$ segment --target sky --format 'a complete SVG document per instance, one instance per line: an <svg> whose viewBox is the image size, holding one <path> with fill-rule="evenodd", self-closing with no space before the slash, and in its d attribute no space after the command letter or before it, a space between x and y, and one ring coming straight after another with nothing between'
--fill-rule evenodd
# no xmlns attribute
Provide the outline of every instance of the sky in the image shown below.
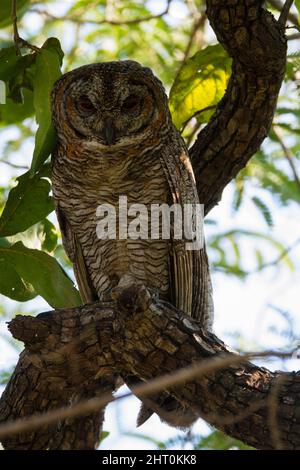
<svg viewBox="0 0 300 470"><path fill-rule="evenodd" d="M256 350L286 348L286 340L282 335L287 329L287 324L283 317L275 308L288 312L294 323L294 335L297 341L292 345L296 347L298 337L300 342L299 288L300 282L300 244L290 254L296 267L293 273L283 264L266 269L261 273L253 273L242 281L234 277L215 272L212 277L214 293L215 313L214 332L231 347L251 351ZM157 416L152 416L140 429L136 429L135 422L139 407L139 401L134 397L107 406L104 430L111 434L102 443L101 449L151 449L156 447L151 441L142 439L142 435L162 440L175 438L180 432L161 423ZM232 212L233 187L229 185L225 190L220 204L214 208L209 216L217 221L217 226L207 225L205 230L208 236L216 231L224 231L236 228L243 228L253 230L266 230L265 223L259 213L250 202L245 202L238 214ZM268 229L271 235L283 242L286 246L291 246L299 237L299 209L295 203L281 209L270 197L268 203L273 211L274 227ZM0 371L13 366L17 362L18 352L7 333L6 321L0 317ZM299 370L300 361L295 359L283 362L277 360L266 364L271 369ZM38 298L21 306L22 310L26 309L30 312L48 310L49 306L43 299ZM247 267L253 266L254 250L253 242L245 240L243 244L243 257ZM14 163L24 164L24 155L28 156L27 161L31 155L33 142L29 142L21 153L16 153L13 158ZM174 2L170 15L171 21L175 22L186 15L179 2ZM0 304L13 315L18 312L19 304L1 296ZM193 434L206 434L210 428L200 419L192 429ZM0 184L7 182L11 175L11 169L7 166L0 164ZM17 130L12 129L1 134L0 153L6 139L15 139ZM151 0L151 6L154 12L161 11L161 2ZM267 258L271 261L276 257L276 253L265 246ZM253 188L253 196L259 192L260 188ZM18 344L19 351L22 346Z"/></svg>

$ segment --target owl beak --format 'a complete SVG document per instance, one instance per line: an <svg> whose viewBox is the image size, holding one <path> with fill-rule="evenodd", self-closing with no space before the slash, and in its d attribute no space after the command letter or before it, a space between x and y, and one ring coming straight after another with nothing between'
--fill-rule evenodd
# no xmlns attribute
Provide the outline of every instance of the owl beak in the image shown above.
<svg viewBox="0 0 300 470"><path fill-rule="evenodd" d="M116 140L116 129L114 125L113 121L111 118L107 118L105 123L104 130L104 134L105 140L107 145L111 145L115 144Z"/></svg>

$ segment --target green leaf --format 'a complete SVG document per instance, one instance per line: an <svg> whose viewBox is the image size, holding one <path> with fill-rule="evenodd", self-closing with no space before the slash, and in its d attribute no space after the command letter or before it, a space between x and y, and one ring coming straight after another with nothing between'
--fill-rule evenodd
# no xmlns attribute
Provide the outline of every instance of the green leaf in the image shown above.
<svg viewBox="0 0 300 470"><path fill-rule="evenodd" d="M228 450L232 449L245 450L254 450L252 447L248 446L242 442L229 436L225 434L220 431L214 431L206 437L201 438L200 442L196 447L196 449L217 450Z"/></svg>
<svg viewBox="0 0 300 470"><path fill-rule="evenodd" d="M237 177L235 181L235 190L233 196L232 208L234 212L237 212L240 208L242 204L244 195L244 192L245 188L243 179L242 179L239 177Z"/></svg>
<svg viewBox="0 0 300 470"><path fill-rule="evenodd" d="M40 239L41 239L42 245L42 249L45 251L49 252L53 252L57 245L57 241L58 237L57 231L54 225L47 219L46 219L39 224L38 234Z"/></svg>
<svg viewBox="0 0 300 470"><path fill-rule="evenodd" d="M225 92L231 71L231 60L221 45L208 46L208 47L201 51L197 52L194 56L187 60L176 79L170 91L170 108L174 124L179 129L190 119L196 115L201 122L205 122L209 119L213 112L210 108L215 107L223 96ZM205 111L205 116L200 115Z"/></svg>
<svg viewBox="0 0 300 470"><path fill-rule="evenodd" d="M37 294L42 296L53 308L72 307L81 305L81 301L79 293L68 276L66 274L56 260L56 259L41 251L27 248L20 241L10 247L0 247L0 261L5 262L11 266L25 282L31 284Z"/></svg>
<svg viewBox="0 0 300 470"><path fill-rule="evenodd" d="M298 21L300 25L300 0L295 0L295 5L298 11Z"/></svg>
<svg viewBox="0 0 300 470"><path fill-rule="evenodd" d="M257 269L259 270L263 267L264 263L264 259L262 254L260 250L255 250L255 254L257 262Z"/></svg>
<svg viewBox="0 0 300 470"><path fill-rule="evenodd" d="M102 431L100 437L100 443L102 443L104 439L106 439L109 435L110 433L107 431Z"/></svg>
<svg viewBox="0 0 300 470"><path fill-rule="evenodd" d="M49 181L37 174L31 179L29 171L17 178L18 185L10 191L7 201L0 220L0 237L13 235L17 233L22 232L34 224L45 218L48 214L54 210L53 201L49 194L51 186Z"/></svg>
<svg viewBox="0 0 300 470"><path fill-rule="evenodd" d="M264 202L259 198L255 196L251 198L256 207L259 209L263 216L266 223L269 227L273 227L274 224L273 221L272 215L270 210Z"/></svg>
<svg viewBox="0 0 300 470"><path fill-rule="evenodd" d="M33 93L26 89L22 89L23 103L17 103L10 99L8 97L5 104L0 104L0 121L3 125L16 124L33 115L34 111L33 104Z"/></svg>
<svg viewBox="0 0 300 470"><path fill-rule="evenodd" d="M8 81L17 71L19 67L21 59L21 56L16 55L16 50L14 46L11 47L0 49L0 79L4 81Z"/></svg>
<svg viewBox="0 0 300 470"><path fill-rule="evenodd" d="M35 62L36 54L30 54L23 56L17 56L14 46L0 50L0 80L4 81L6 85L6 103L0 105L0 121L6 124L16 123L22 121L33 114L33 99L31 75L31 69Z"/></svg>
<svg viewBox="0 0 300 470"><path fill-rule="evenodd" d="M54 37L49 37L45 42L42 47L42 50L46 50L51 51L58 56L59 60L59 64L61 68L63 60L64 56L64 53L61 47L60 43L58 39Z"/></svg>
<svg viewBox="0 0 300 470"><path fill-rule="evenodd" d="M22 302L30 300L37 295L31 285L23 280L10 263L6 260L2 258L0 252L0 272L4 274L0 276L0 293L14 300ZM0 239L0 249L9 249L10 245L8 241L4 239Z"/></svg>
<svg viewBox="0 0 300 470"><path fill-rule="evenodd" d="M56 38L50 38L45 43L39 53L37 54L35 76L33 80L34 90L34 106L36 114L36 119L39 126L36 135L35 142L35 146L31 168L32 175L38 170L54 149L56 144L56 134L52 124L51 111L51 92L54 84L61 74L60 68L63 54L59 42Z"/></svg>
<svg viewBox="0 0 300 470"><path fill-rule="evenodd" d="M0 19L0 28L3 28L11 24L12 24L11 14L12 8L12 1L10 0L1 0ZM30 0L18 0L17 3L17 16L19 20L21 17L25 12L30 3Z"/></svg>

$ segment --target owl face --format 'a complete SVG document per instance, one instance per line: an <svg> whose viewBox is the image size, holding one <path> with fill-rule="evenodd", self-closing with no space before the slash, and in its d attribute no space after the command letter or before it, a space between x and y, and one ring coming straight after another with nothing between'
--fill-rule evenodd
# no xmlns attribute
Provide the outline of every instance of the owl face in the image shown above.
<svg viewBox="0 0 300 470"><path fill-rule="evenodd" d="M54 123L60 138L72 135L72 137L84 143L95 143L104 149L119 146L126 146L159 135L162 122L166 122L166 116L168 112L167 99L161 83L152 73L150 69L143 67L134 61L119 61L88 65L79 68L63 76L56 84L53 91L53 111Z"/></svg>

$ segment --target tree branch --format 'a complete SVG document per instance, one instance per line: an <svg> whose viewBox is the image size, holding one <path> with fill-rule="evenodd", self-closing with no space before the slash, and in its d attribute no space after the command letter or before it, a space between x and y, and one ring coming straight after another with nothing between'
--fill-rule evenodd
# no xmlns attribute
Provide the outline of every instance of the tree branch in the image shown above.
<svg viewBox="0 0 300 470"><path fill-rule="evenodd" d="M87 306L50 312L37 317L19 316L10 323L9 327L14 337L25 342L26 347L0 401L0 422L6 424L0 428L3 444L6 449L42 449L91 448L98 443L93 432L95 427L91 426L91 438L88 444L82 431L80 442L68 435L68 423L81 415L97 416L96 410L103 409L111 399L111 393L115 388L119 376L131 386L133 380L142 384L132 386L136 396L154 394L162 389L179 401L181 405L229 434L257 448L271 449L277 447L279 438L281 447L289 449L300 448L299 390L300 380L298 374L274 373L245 361L251 356L243 357L228 351L223 343L211 333L202 330L197 322L167 303L150 296L147 290L131 286L120 291L117 303L92 304ZM101 397L81 402L84 395L94 396L96 390ZM28 422L7 423L8 419L13 420L28 417ZM37 413L44 413L61 407L65 407L43 416L31 416ZM125 309L125 305L131 305L130 311ZM143 384L156 378L152 384ZM276 406L275 398L281 406ZM274 430L274 421L278 429ZM169 376L160 378L161 374Z"/></svg>
<svg viewBox="0 0 300 470"><path fill-rule="evenodd" d="M105 17L104 19L100 20L86 19L82 19L76 16L70 16L66 15L62 16L57 16L52 14L46 10L38 9L32 9L30 11L38 14L43 15L53 21L66 21L81 25L88 24L98 25L104 24L108 24L113 26L126 25L133 25L149 21L153 19L157 19L168 14L172 0L168 0L165 9L161 13L149 15L142 17L130 19L114 19Z"/></svg>
<svg viewBox="0 0 300 470"><path fill-rule="evenodd" d="M287 18L293 25L298 27L299 25L298 19L297 15L296 15L289 11L291 6L291 5L287 8ZM280 0L268 0L268 3L274 8L280 12L284 11L283 10L284 5L283 4ZM292 4L293 2L294 1L290 2Z"/></svg>
<svg viewBox="0 0 300 470"><path fill-rule="evenodd" d="M20 37L17 24L17 0L11 0L11 16L13 27L13 37L17 54L21 55L20 47L21 48L27 48L33 51L34 52L38 52L39 48L31 44Z"/></svg>
<svg viewBox="0 0 300 470"><path fill-rule="evenodd" d="M278 22L284 28L288 20L290 14L290 10L294 1L295 0L286 0L282 7L281 12L279 17Z"/></svg>
<svg viewBox="0 0 300 470"><path fill-rule="evenodd" d="M289 148L285 145L284 140L283 134L280 132L280 128L276 128L280 126L273 125L273 132L278 141L279 144L282 150L284 156L292 172L294 179L294 180L300 192L300 178L297 172L297 169L294 163L294 160L293 155Z"/></svg>
<svg viewBox="0 0 300 470"><path fill-rule="evenodd" d="M218 105L216 112L206 127L200 132L196 141L190 150L191 157L195 173L200 200L204 204L206 213L219 202L224 188L247 163L253 154L257 151L269 130L275 110L278 95L285 71L286 53L286 39L284 35L284 29L274 18L270 13L262 8L262 2L255 0L238 0L231 2L229 6L221 0L207 0L207 15L219 41L225 48L233 59L232 73L225 96Z"/></svg>

